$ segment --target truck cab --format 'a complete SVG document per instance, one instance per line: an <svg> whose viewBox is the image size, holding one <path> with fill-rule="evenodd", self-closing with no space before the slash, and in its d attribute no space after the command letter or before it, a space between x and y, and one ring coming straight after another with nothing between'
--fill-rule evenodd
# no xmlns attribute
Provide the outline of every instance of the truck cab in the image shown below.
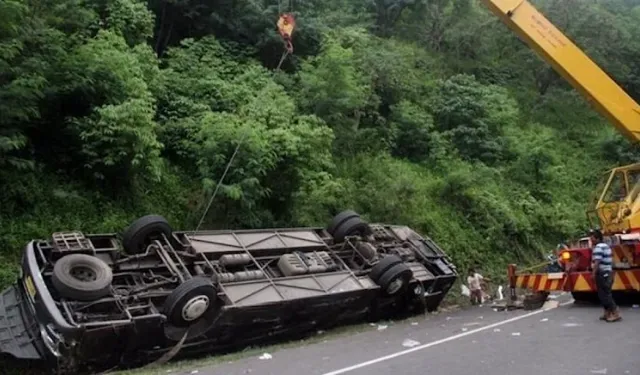
<svg viewBox="0 0 640 375"><path fill-rule="evenodd" d="M618 233L640 232L640 163L614 168L606 174L599 185L598 194L587 213L592 226L597 222L602 229L604 235L612 235Z"/></svg>

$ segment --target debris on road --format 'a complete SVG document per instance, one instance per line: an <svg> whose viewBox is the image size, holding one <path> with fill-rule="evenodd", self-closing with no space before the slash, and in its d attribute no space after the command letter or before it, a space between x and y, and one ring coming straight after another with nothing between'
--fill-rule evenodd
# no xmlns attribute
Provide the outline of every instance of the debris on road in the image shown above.
<svg viewBox="0 0 640 375"><path fill-rule="evenodd" d="M420 343L420 342L410 339L405 339L402 344L405 347L413 347L421 344Z"/></svg>
<svg viewBox="0 0 640 375"><path fill-rule="evenodd" d="M607 368L603 368L605 369L595 370L594 370L589 371L593 374L607 374Z"/></svg>
<svg viewBox="0 0 640 375"><path fill-rule="evenodd" d="M466 285L462 284L461 285L461 293L463 296L470 297L470 293L471 294L469 289Z"/></svg>
<svg viewBox="0 0 640 375"><path fill-rule="evenodd" d="M389 327L386 325L378 325L377 330L380 331L387 329Z"/></svg>
<svg viewBox="0 0 640 375"><path fill-rule="evenodd" d="M496 328L492 331L495 332L499 332L502 331L498 328Z"/></svg>
<svg viewBox="0 0 640 375"><path fill-rule="evenodd" d="M263 353L259 358L259 359L264 360L272 359L273 358L271 354L267 353Z"/></svg>
<svg viewBox="0 0 640 375"><path fill-rule="evenodd" d="M514 332L513 331L512 336L520 336L521 335L520 332Z"/></svg>
<svg viewBox="0 0 640 375"><path fill-rule="evenodd" d="M541 322L546 322L550 319L546 318L544 318L539 321Z"/></svg>
<svg viewBox="0 0 640 375"><path fill-rule="evenodd" d="M477 322L471 322L463 324L463 326L467 327L469 326L473 326L480 325L483 323Z"/></svg>
<svg viewBox="0 0 640 375"><path fill-rule="evenodd" d="M520 300L516 300L518 301L510 301L503 303L496 304L493 306L493 310L497 312L498 311L510 311L518 309L523 309L524 307L524 303Z"/></svg>
<svg viewBox="0 0 640 375"><path fill-rule="evenodd" d="M503 292L503 287L501 284L498 288L496 295L497 299L498 300L502 300L504 299Z"/></svg>
<svg viewBox="0 0 640 375"><path fill-rule="evenodd" d="M440 308L439 309L441 313L445 313L458 311L460 310L460 306L456 304L452 304L454 305L443 306Z"/></svg>
<svg viewBox="0 0 640 375"><path fill-rule="evenodd" d="M578 323L565 323L561 326L568 327L576 327L581 326L584 324Z"/></svg>

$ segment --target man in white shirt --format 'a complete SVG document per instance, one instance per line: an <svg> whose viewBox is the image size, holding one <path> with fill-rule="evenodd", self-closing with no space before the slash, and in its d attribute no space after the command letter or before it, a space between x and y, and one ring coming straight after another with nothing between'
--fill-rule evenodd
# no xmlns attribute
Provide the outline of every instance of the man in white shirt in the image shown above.
<svg viewBox="0 0 640 375"><path fill-rule="evenodd" d="M470 291L470 297L472 305L476 305L477 304L482 303L482 292L481 283L484 278L481 274L477 273L473 268L469 268L469 273L467 279L468 286Z"/></svg>

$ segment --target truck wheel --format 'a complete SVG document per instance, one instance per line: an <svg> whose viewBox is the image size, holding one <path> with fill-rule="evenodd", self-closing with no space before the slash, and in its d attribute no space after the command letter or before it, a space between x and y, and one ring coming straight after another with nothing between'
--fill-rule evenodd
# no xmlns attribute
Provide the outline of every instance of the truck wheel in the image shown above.
<svg viewBox="0 0 640 375"><path fill-rule="evenodd" d="M371 230L368 224L359 217L352 217L344 222L336 228L333 237L335 243L340 243L344 241L347 236L359 234L360 235L367 235L371 233Z"/></svg>
<svg viewBox="0 0 640 375"><path fill-rule="evenodd" d="M144 253L148 245L155 239L162 238L162 234L170 237L172 233L172 229L167 221L164 217L157 215L148 215L140 218L133 222L125 231L122 236L122 242L124 250L128 254L137 254Z"/></svg>
<svg viewBox="0 0 640 375"><path fill-rule="evenodd" d="M327 228L327 232L333 236L337 228L347 220L352 218L355 217L359 217L361 216L354 211L350 210L346 210L341 212L335 216L332 220L330 224Z"/></svg>
<svg viewBox="0 0 640 375"><path fill-rule="evenodd" d="M408 285L413 275L411 269L403 263L399 263L390 268L380 276L378 284L386 295L391 296L397 295L404 291Z"/></svg>
<svg viewBox="0 0 640 375"><path fill-rule="evenodd" d="M547 300L549 293L547 292L536 292L531 294L526 295L523 301L523 306L524 310L533 310L542 308L542 307Z"/></svg>
<svg viewBox="0 0 640 375"><path fill-rule="evenodd" d="M373 266L369 274L369 276L376 284L379 280L380 276L393 266L403 262L399 256L395 255L389 255L384 257L377 263Z"/></svg>
<svg viewBox="0 0 640 375"><path fill-rule="evenodd" d="M185 327L197 322L201 318L216 313L219 308L216 289L210 280L202 277L195 277L180 284L167 298L164 303L163 309L163 313L168 317L169 323L177 327Z"/></svg>
<svg viewBox="0 0 640 375"><path fill-rule="evenodd" d="M82 301L90 301L99 299L109 294L113 277L111 268L103 261L96 257L84 254L71 254L61 258L55 263L52 276L52 282L54 287L62 297Z"/></svg>

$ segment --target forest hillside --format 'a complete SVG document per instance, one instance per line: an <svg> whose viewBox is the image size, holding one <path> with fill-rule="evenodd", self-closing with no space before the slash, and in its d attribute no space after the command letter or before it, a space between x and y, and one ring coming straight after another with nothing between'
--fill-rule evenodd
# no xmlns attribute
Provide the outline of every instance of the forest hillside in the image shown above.
<svg viewBox="0 0 640 375"><path fill-rule="evenodd" d="M617 164L636 160L639 153L572 89L477 0L2 0L0 8L0 284L14 279L21 249L27 240L49 236L52 231L73 229L96 232L119 231L139 216L155 212L168 218L176 229L194 229L238 142L243 143L203 225L207 228L246 228L323 225L339 210L353 208L371 221L407 224L437 241L462 269L479 262L487 275L504 275L507 262L525 263L539 258L561 241L581 234L587 227L585 211L602 172ZM638 100L640 96L640 0L538 0L533 3ZM276 27L279 12L293 12L297 22L293 35L293 53L282 60L284 48Z"/></svg>

